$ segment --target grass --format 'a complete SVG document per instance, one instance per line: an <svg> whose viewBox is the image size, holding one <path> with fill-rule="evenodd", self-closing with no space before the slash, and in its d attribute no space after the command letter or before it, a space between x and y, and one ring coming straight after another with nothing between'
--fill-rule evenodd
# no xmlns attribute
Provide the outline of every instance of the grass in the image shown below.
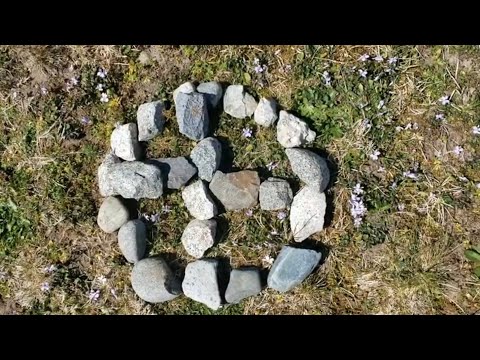
<svg viewBox="0 0 480 360"><path fill-rule="evenodd" d="M480 49L469 46L0 46L0 313L43 314L470 314L479 312L480 281L476 275L478 263L470 258L480 244L480 164L476 156L480 148L480 138L470 131L479 121ZM173 89L189 80L244 84L254 97L269 96L276 98L282 108L301 116L318 135L311 147L326 155L335 174L329 190L331 225L310 239L328 249L324 264L291 293L281 294L267 289L257 296L215 312L182 296L166 304L146 304L134 294L129 281L131 266L120 256L115 235L103 234L96 224L96 215L100 202L95 172L109 148L109 137L116 123L135 122L136 108L143 102L160 99L167 101L166 126L163 134L148 143L148 157L186 156L196 145L178 132L172 98ZM280 222L275 213L254 208L251 218L238 211L219 216L219 244L207 255L229 260L231 266L254 265L268 267L267 257L275 257L283 245L290 242L288 219ZM288 160L272 129L261 128L251 119L238 120L222 113L214 133L224 144L233 169L258 169L263 180L272 175L289 179L296 191L302 183L292 175ZM157 200L141 200L139 212L153 214L169 204L171 211L162 213L159 222L148 227L150 254L165 254L176 269L192 260L180 245L181 232L190 219L179 192L171 192ZM354 228L349 203L352 188L359 182L364 190L363 198L368 211L360 227ZM383 62L357 60L364 54L384 56ZM102 104L97 86L103 83L110 101ZM253 130L253 138L242 138L242 129L248 126ZM258 74L254 70L256 57L267 70ZM89 300L90 290L101 290L98 301ZM438 100L445 95L451 96L451 103L443 107ZM103 81L96 74L101 67L109 72ZM148 64L138 61L141 51L150 58ZM418 181L403 176L408 170L418 175ZM331 86L325 86L324 71L331 77ZM269 162L279 163L271 172L265 168ZM49 274L43 270L53 264L58 269ZM369 157L377 149L381 153L377 161ZM458 156L453 152L457 145L465 150ZM47 293L40 289L45 281L51 288ZM73 76L79 83L66 90ZM445 121L434 120L436 114L444 114ZM91 121L87 126L80 121L85 115ZM386 60L397 56L395 67ZM368 71L365 79L358 70Z"/></svg>

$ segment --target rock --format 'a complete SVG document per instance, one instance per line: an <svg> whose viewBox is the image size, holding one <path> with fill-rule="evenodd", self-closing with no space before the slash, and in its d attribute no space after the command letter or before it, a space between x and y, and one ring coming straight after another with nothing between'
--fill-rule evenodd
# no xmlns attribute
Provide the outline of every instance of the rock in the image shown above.
<svg viewBox="0 0 480 360"><path fill-rule="evenodd" d="M289 184L286 180L270 177L260 185L259 194L260 206L262 210L279 210L284 209L289 207L291 202L293 198L293 194L291 188Z"/></svg>
<svg viewBox="0 0 480 360"><path fill-rule="evenodd" d="M290 215L290 225L295 241L301 242L313 234L318 232L323 229L326 206L326 198L324 193L319 191L317 188L306 186L297 193L294 198L291 206Z"/></svg>
<svg viewBox="0 0 480 360"><path fill-rule="evenodd" d="M208 102L212 108L215 108L218 104L221 99L223 94L223 90L221 84L217 82L213 81L211 82L202 83L197 87L197 91L206 95Z"/></svg>
<svg viewBox="0 0 480 360"><path fill-rule="evenodd" d="M98 172L98 182L100 195L103 197L119 195L114 191L110 178L110 172L112 165L121 163L121 160L117 156L112 153L109 154L108 153L100 166L99 165Z"/></svg>
<svg viewBox="0 0 480 360"><path fill-rule="evenodd" d="M310 274L320 261L322 254L313 250L295 248L288 246L284 246L275 261L269 273L267 281L269 287L281 292L286 292L292 289L301 283Z"/></svg>
<svg viewBox="0 0 480 360"><path fill-rule="evenodd" d="M115 191L123 197L138 199L142 198L157 199L163 194L163 184L161 171L157 166L137 161L125 162L112 166L110 174L111 183Z"/></svg>
<svg viewBox="0 0 480 360"><path fill-rule="evenodd" d="M204 255L205 251L212 247L214 244L216 232L217 222L214 220L198 220L196 219L191 221L186 227L182 235L181 240L184 247L187 253L193 257L200 258Z"/></svg>
<svg viewBox="0 0 480 360"><path fill-rule="evenodd" d="M262 289L260 274L259 269L255 268L246 268L242 269L233 269L230 274L230 278L228 286L226 290L225 296L226 302L234 304L238 303L245 298L256 295L260 293Z"/></svg>
<svg viewBox="0 0 480 360"><path fill-rule="evenodd" d="M103 202L100 207L97 219L97 223L102 230L107 233L112 233L117 230L129 220L129 212L127 208L119 198L113 197L107 197Z"/></svg>
<svg viewBox="0 0 480 360"><path fill-rule="evenodd" d="M175 277L168 265L161 257L152 257L139 260L134 266L131 275L131 280L132 286L136 294L142 299L150 303L157 303L169 301L174 299L181 293L179 281Z"/></svg>
<svg viewBox="0 0 480 360"><path fill-rule="evenodd" d="M207 220L212 218L217 215L218 211L216 206L210 195L207 187L202 180L199 180L184 188L182 192L182 197L184 201L185 205L192 216L199 220Z"/></svg>
<svg viewBox="0 0 480 360"><path fill-rule="evenodd" d="M189 94L195 92L196 87L195 86L192 82L186 82L182 84L173 92L173 97L175 105L177 104L177 95L180 93Z"/></svg>
<svg viewBox="0 0 480 360"><path fill-rule="evenodd" d="M224 100L224 111L233 117L243 119L243 118L252 116L257 106L257 103L253 97L249 94L244 91L244 87L241 85L229 85L225 93Z"/></svg>
<svg viewBox="0 0 480 360"><path fill-rule="evenodd" d="M167 180L166 188L173 189L178 189L185 185L197 172L196 167L189 162L186 157L177 157L175 158L163 158L151 160L151 164L152 163L156 165L161 169L162 174Z"/></svg>
<svg viewBox="0 0 480 360"><path fill-rule="evenodd" d="M280 111L280 115L279 120L277 124L277 139L280 144L286 148L297 147L304 144L313 142L317 134L314 131L310 130L306 123L295 116L285 111Z"/></svg>
<svg viewBox="0 0 480 360"><path fill-rule="evenodd" d="M258 124L265 127L269 127L275 123L278 119L277 110L277 104L274 99L261 98L257 107L254 113L254 121Z"/></svg>
<svg viewBox="0 0 480 360"><path fill-rule="evenodd" d="M222 203L226 210L239 210L254 207L258 202L258 196L260 184L260 180L257 172L249 170L235 172L226 174L220 171L216 171L210 184L210 189L215 197Z"/></svg>
<svg viewBox="0 0 480 360"><path fill-rule="evenodd" d="M222 301L217 277L218 261L214 259L202 259L190 263L186 266L184 279L182 285L183 293L189 298L204 304L213 310L217 310L221 305Z"/></svg>
<svg viewBox="0 0 480 360"><path fill-rule="evenodd" d="M139 106L137 113L138 137L138 141L147 141L152 139L163 131L165 120L163 113L164 107L163 101L152 101L154 102L145 103Z"/></svg>
<svg viewBox="0 0 480 360"><path fill-rule="evenodd" d="M128 161L132 161L140 159L142 151L140 145L138 141L138 134L137 125L134 123L129 123L124 125L120 125L112 132L111 139L111 147L115 155L124 160Z"/></svg>
<svg viewBox="0 0 480 360"><path fill-rule="evenodd" d="M147 51L143 51L139 54L138 61L143 65L149 65L151 61L151 57L148 53Z"/></svg>
<svg viewBox="0 0 480 360"><path fill-rule="evenodd" d="M212 179L214 173L220 165L221 159L221 155L222 147L220 142L216 139L212 137L209 137L199 142L192 151L190 156L193 162L198 169L198 174L200 178L206 181L210 182Z"/></svg>
<svg viewBox="0 0 480 360"><path fill-rule="evenodd" d="M330 180L330 172L327 163L325 159L311 151L297 148L286 149L287 158L288 157L293 171L301 180L311 187L316 187L321 193L325 190Z"/></svg>
<svg viewBox="0 0 480 360"><path fill-rule="evenodd" d="M146 248L146 228L145 223L137 219L129 221L123 225L120 229L118 233L118 239L119 247L126 260L131 263L135 263L142 259L145 254Z"/></svg>
<svg viewBox="0 0 480 360"><path fill-rule="evenodd" d="M176 115L180 133L181 133L193 140L200 140L204 138L208 135L209 127L209 118L207 106L207 101L204 94L196 93L185 94L180 92L177 96L176 109Z"/></svg>

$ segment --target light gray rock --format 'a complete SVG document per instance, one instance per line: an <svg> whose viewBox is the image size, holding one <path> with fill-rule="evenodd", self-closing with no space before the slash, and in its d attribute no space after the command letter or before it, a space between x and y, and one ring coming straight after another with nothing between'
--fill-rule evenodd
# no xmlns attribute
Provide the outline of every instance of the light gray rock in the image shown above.
<svg viewBox="0 0 480 360"><path fill-rule="evenodd" d="M113 130L111 137L111 147L114 154L118 157L124 160L128 161L132 161L140 159L142 152L141 147L138 141L138 133L137 124L133 123L127 123L129 124L120 125Z"/></svg>
<svg viewBox="0 0 480 360"><path fill-rule="evenodd" d="M293 200L290 212L290 224L293 235L296 242L302 242L310 236L322 230L323 229L326 206L326 198L324 193L319 191L318 188L306 186L296 194Z"/></svg>
<svg viewBox="0 0 480 360"><path fill-rule="evenodd" d="M216 220L201 220L193 219L186 227L181 237L181 241L187 253L196 258L201 258L207 250L213 246L215 239L217 224Z"/></svg>
<svg viewBox="0 0 480 360"><path fill-rule="evenodd" d="M184 201L185 205L192 216L199 220L207 220L212 218L217 215L218 211L216 206L213 200L210 195L207 187L202 180L199 180L185 187L182 192L182 197Z"/></svg>
<svg viewBox="0 0 480 360"><path fill-rule="evenodd" d="M254 113L254 121L258 124L265 127L269 127L273 125L278 118L277 108L277 104L274 99L261 98L257 107Z"/></svg>
<svg viewBox="0 0 480 360"><path fill-rule="evenodd" d="M163 177L167 179L167 188L172 189L179 189L187 183L197 172L196 167L190 163L186 157L177 157L175 158L162 158L158 159L150 160L151 163L157 165L161 170Z"/></svg>
<svg viewBox="0 0 480 360"><path fill-rule="evenodd" d="M260 206L262 210L278 210L285 209L289 207L292 201L293 197L293 193L289 184L286 180L270 177L260 185L259 194Z"/></svg>
<svg viewBox="0 0 480 360"><path fill-rule="evenodd" d="M223 90L221 84L217 82L213 81L212 82L208 82L199 84L197 88L197 92L205 94L208 101L212 108L215 108L218 104L221 99L223 94Z"/></svg>
<svg viewBox="0 0 480 360"><path fill-rule="evenodd" d="M180 282L175 277L165 260L160 257L152 257L139 260L132 269L131 278L132 287L137 295L142 299L150 303L159 303L169 301L174 299L181 293Z"/></svg>
<svg viewBox="0 0 480 360"><path fill-rule="evenodd" d="M119 195L114 191L114 189L110 179L110 173L112 165L121 163L121 160L117 156L112 153L108 153L102 163L98 169L98 182L100 195L103 197Z"/></svg>
<svg viewBox="0 0 480 360"><path fill-rule="evenodd" d="M269 273L267 281L269 287L281 292L286 292L299 285L302 281L308 277L321 260L322 253L312 250L295 248L287 246L284 246L275 261Z"/></svg>
<svg viewBox="0 0 480 360"><path fill-rule="evenodd" d="M139 106L137 113L138 137L138 141L147 141L152 139L163 131L165 120L164 113L163 115L164 105L163 101L152 101L154 102L145 103Z"/></svg>
<svg viewBox="0 0 480 360"><path fill-rule="evenodd" d="M123 225L129 220L129 212L127 208L119 198L113 197L107 197L103 202L100 207L97 219L97 223L102 230L107 233L112 233L119 229Z"/></svg>
<svg viewBox="0 0 480 360"><path fill-rule="evenodd" d="M260 179L256 171L245 170L226 174L220 171L216 171L211 182L209 187L213 194L222 204L226 210L237 210L250 208L255 206L258 202L258 196L260 184Z"/></svg>
<svg viewBox="0 0 480 360"><path fill-rule="evenodd" d="M192 151L190 156L193 162L198 169L198 174L200 178L208 182L212 180L214 172L217 170L220 165L222 148L221 144L216 138L210 137L199 142Z"/></svg>
<svg viewBox="0 0 480 360"><path fill-rule="evenodd" d="M186 94L181 92L177 94L176 109L176 115L180 133L181 133L193 140L200 140L207 137L209 129L209 117L206 98L204 94L194 93Z"/></svg>
<svg viewBox="0 0 480 360"><path fill-rule="evenodd" d="M311 151L297 148L291 148L285 150L293 171L299 178L309 186L317 188L321 193L325 190L330 180L330 172L327 163L325 159Z"/></svg>
<svg viewBox="0 0 480 360"><path fill-rule="evenodd" d="M178 88L174 90L173 95L175 105L177 102L177 97L179 93L189 94L195 92L196 88L194 84L191 82L186 82L182 84L181 84Z"/></svg>
<svg viewBox="0 0 480 360"><path fill-rule="evenodd" d="M144 198L157 199L163 194L163 184L161 171L157 166L137 161L132 162L125 162L113 165L111 169L110 176L111 182L115 191L123 197L137 199Z"/></svg>
<svg viewBox="0 0 480 360"><path fill-rule="evenodd" d="M227 87L224 98L224 111L233 117L242 119L253 115L255 110L257 106L257 102L251 95L244 91L243 85L231 85Z"/></svg>
<svg viewBox="0 0 480 360"><path fill-rule="evenodd" d="M118 233L118 239L119 247L123 255L129 263L136 263L144 257L146 249L146 228L145 223L138 219L137 219L126 222L120 229Z"/></svg>
<svg viewBox="0 0 480 360"><path fill-rule="evenodd" d="M286 148L297 147L304 144L310 143L315 140L316 134L315 132L309 129L308 125L297 117L287 112L282 110L280 113L279 120L277 124L277 139L280 144Z"/></svg>
<svg viewBox="0 0 480 360"><path fill-rule="evenodd" d="M256 295L260 293L262 289L260 273L259 269L255 268L245 268L243 269L233 269L230 274L230 278L228 286L226 290L225 296L225 300L229 303L235 304L248 297Z"/></svg>
<svg viewBox="0 0 480 360"><path fill-rule="evenodd" d="M185 275L182 285L184 295L195 301L202 303L211 309L216 310L220 307L222 302L220 292L217 276L218 261L214 259L202 259L190 263L186 266Z"/></svg>

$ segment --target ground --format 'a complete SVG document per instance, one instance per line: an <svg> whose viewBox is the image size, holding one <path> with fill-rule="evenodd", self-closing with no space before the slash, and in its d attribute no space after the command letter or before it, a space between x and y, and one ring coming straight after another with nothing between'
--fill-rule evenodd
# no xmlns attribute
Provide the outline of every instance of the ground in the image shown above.
<svg viewBox="0 0 480 360"><path fill-rule="evenodd" d="M480 245L480 135L474 134L474 126L480 126L480 47L473 46L0 46L0 313L9 314L473 314L479 312L480 282L474 271L474 263L465 257L465 251ZM216 80L226 84L243 84L254 97L273 96L283 108L301 116L319 134L311 147L328 157L333 176L328 191L327 228L311 237L308 245L323 250L324 262L303 284L285 295L266 288L261 294L215 312L182 296L166 304L149 305L136 296L130 285L131 266L121 256L114 235L104 234L95 223L101 199L96 180L97 169L109 147L109 137L116 123L134 122L137 107L144 102L162 99L168 103L166 130L148 144L148 157L188 155L196 143L179 134L172 99L173 89L187 80L200 81ZM262 211L257 207L249 214L241 212L220 215L220 243L207 255L222 258L232 266L255 265L267 268L284 244L291 242L288 219L280 220L277 212ZM302 184L292 174L283 148L277 143L274 130L257 127L252 119L238 120L221 114L215 134L230 150L226 153L233 169L258 169L263 180L271 174L290 179L296 192ZM190 218L179 193L172 191L159 200L140 201L140 215L160 214L157 223L149 223L149 254L164 254L178 274L190 259L180 244L181 233ZM363 190L361 199L368 210L356 227L351 212L351 195L357 183ZM252 137L243 137L243 128L252 128ZM266 165L273 162L278 166L269 170Z"/></svg>

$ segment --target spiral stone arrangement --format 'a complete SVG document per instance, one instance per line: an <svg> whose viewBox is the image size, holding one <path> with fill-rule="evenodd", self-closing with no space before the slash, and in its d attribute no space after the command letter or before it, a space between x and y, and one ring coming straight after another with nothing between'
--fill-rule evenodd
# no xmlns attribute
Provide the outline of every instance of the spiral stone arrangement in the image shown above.
<svg viewBox="0 0 480 360"><path fill-rule="evenodd" d="M278 111L277 103L271 99L262 98L258 103L253 96L247 93L242 85L229 85L224 93L221 85L215 81L196 85L188 81L177 88L173 93L179 132L198 143L187 157L143 159L142 143L161 135L165 123L163 101L154 101L140 105L137 112L137 122L117 126L111 136L111 150L98 169L99 192L105 198L99 210L97 222L100 228L107 233L117 232L119 248L127 261L134 264L131 276L132 287L138 296L147 302L156 303L169 301L182 294L215 310L227 303L237 303L247 297L256 295L262 291L260 269L253 267L238 268L231 271L228 285L224 294L218 281L219 261L213 258L204 258L205 253L214 245L217 227L218 204L228 212L252 208L259 203L262 210L290 209L290 224L294 240L299 243L323 229L326 206L325 190L330 180L330 175L326 160L313 152L299 147L313 142L316 135L303 120L285 111ZM262 182L257 172L249 169L228 173L218 170L222 157L222 145L215 137L209 137L210 115L223 98L223 111L235 118L253 117L259 126L270 127L276 123L277 140L284 147L293 171L305 185L294 195L287 180L271 177ZM141 220L131 218L125 199L156 199L162 196L165 188L181 190L184 204L193 218L184 229L181 241L187 253L196 260L186 266L184 280L177 279L162 256L145 257L147 238L146 224ZM318 266L322 256L320 252L299 247L284 246L271 267L267 281L268 287L285 293L298 285Z"/></svg>

